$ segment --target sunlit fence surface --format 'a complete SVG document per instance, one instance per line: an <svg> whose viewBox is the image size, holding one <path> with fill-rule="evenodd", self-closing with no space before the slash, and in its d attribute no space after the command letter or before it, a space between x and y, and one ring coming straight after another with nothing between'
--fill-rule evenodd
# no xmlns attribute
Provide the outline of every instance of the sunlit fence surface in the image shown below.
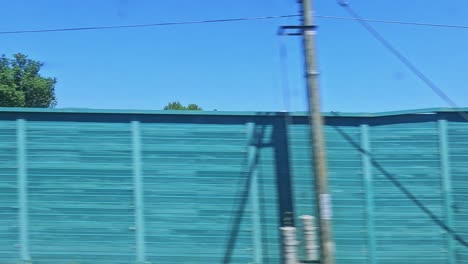
<svg viewBox="0 0 468 264"><path fill-rule="evenodd" d="M281 262L280 225L296 225L300 231L300 215L316 215L307 115L303 114L236 112L203 112L8 109L0 109L0 263L86 264L145 263L254 263L276 264ZM327 114L325 130L333 211L333 223L337 263L389 263L468 263L468 251L399 189L371 162L371 158L377 161L439 219L462 239L468 240L468 142L468 124L451 108L376 114ZM299 248L300 260L305 255L300 242ZM362 153L357 146L371 153L372 157Z"/></svg>

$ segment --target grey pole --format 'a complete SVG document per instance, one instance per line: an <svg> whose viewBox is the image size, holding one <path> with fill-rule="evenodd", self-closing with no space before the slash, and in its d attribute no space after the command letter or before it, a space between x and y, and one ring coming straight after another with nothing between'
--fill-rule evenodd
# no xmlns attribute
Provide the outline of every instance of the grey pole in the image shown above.
<svg viewBox="0 0 468 264"><path fill-rule="evenodd" d="M323 128L323 120L320 111L319 89L318 76L315 53L315 45L314 41L315 35L314 24L312 10L312 0L302 0L303 38L303 42L305 57L306 78L311 129L312 152L315 180L315 191L319 218L318 225L319 225L321 264L334 264L334 243L332 233L332 219L331 200L328 191L328 182L327 169Z"/></svg>

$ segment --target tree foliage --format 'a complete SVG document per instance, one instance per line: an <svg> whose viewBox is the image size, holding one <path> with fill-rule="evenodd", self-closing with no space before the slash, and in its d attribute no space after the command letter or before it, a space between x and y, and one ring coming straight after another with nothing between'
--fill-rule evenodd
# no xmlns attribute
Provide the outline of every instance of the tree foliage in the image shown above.
<svg viewBox="0 0 468 264"><path fill-rule="evenodd" d="M177 102L172 102L168 104L164 107L164 110L196 110L200 111L203 110L202 108L195 104L190 104L186 106L182 105L180 102L176 101Z"/></svg>
<svg viewBox="0 0 468 264"><path fill-rule="evenodd" d="M35 107L42 108L53 107L56 105L55 90L56 79L41 76L39 73L43 63L29 59L26 55L18 53L18 54L13 55L13 59L8 59L3 54L0 58L0 107Z"/></svg>

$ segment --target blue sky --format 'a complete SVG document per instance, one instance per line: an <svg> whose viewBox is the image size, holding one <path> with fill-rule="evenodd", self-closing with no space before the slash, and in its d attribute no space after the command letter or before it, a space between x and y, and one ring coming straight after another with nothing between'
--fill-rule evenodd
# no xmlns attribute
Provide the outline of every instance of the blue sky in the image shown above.
<svg viewBox="0 0 468 264"><path fill-rule="evenodd" d="M58 81L56 89L59 108L160 109L168 102L178 100L185 104L195 103L207 110L245 111L249 110L276 111L285 109L279 54L279 41L276 33L279 25L298 25L297 17L288 19L148 28L11 35L0 35L0 52L9 56L18 52L24 53L37 60L45 62L43 75L56 77ZM324 111L369 112L448 106L408 71L355 22L324 19L316 19L319 26L317 49L321 78L322 105ZM234 1L194 0L20 0L14 1L0 0L3 12L0 18L0 31L49 28L99 26L276 15L297 13L298 7L295 0L240 0ZM468 51L468 30L432 28L397 25L373 24L380 32L416 64L456 101L459 106L468 106ZM381 19L468 25L468 3L464 0L430 1L414 0L372 1L364 0L348 0L363 17ZM301 43L298 37L283 38L288 50L287 65L291 97L289 110L300 111L306 108ZM314 0L317 15L347 16L334 0Z"/></svg>

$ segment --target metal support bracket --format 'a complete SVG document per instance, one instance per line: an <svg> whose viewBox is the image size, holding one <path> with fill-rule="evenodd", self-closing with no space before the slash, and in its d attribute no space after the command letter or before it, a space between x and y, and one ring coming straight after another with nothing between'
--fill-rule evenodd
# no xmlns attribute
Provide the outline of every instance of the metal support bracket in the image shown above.
<svg viewBox="0 0 468 264"><path fill-rule="evenodd" d="M278 35L287 36L299 36L303 35L305 31L311 31L309 30L316 31L317 27L316 25L311 25L313 26L281 26L278 30ZM288 30L297 30L294 32L288 33Z"/></svg>

